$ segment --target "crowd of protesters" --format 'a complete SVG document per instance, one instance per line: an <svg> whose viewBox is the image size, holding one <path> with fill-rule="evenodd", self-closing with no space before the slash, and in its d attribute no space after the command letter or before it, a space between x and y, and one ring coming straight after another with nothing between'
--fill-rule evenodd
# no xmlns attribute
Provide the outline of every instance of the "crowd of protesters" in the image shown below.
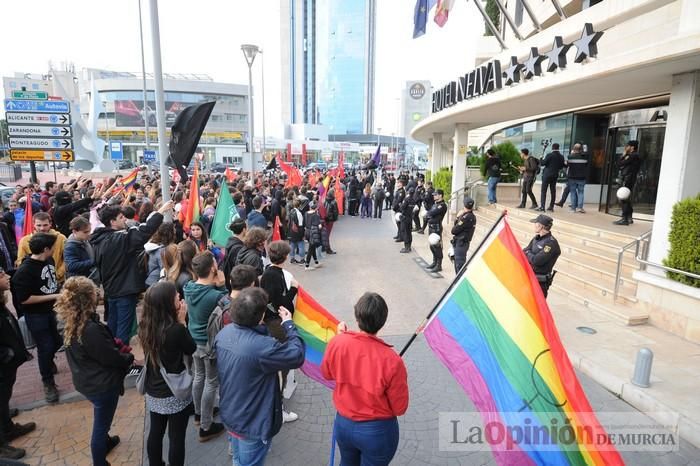
<svg viewBox="0 0 700 466"><path fill-rule="evenodd" d="M58 370L54 360L57 352L65 350L75 389L92 402L94 414L91 442L93 464L105 466L107 454L121 442L118 436L108 434L128 372L138 373L137 388L145 397L150 424L146 446L150 464L163 464L163 436L168 429L169 443L167 465L184 464L186 428L193 414L200 442L228 433L235 464L262 464L272 438L283 424L299 417L283 407L282 395L289 371L302 366L305 346L291 322L298 283L293 274L297 264L307 272L321 266L325 256L337 254L330 242L334 224L342 215L378 218L393 205L396 178L369 169L338 178L309 172L298 186L290 186L278 171L231 179L219 174L201 174L197 180L201 216L188 219L195 180L162 186L158 175L149 176L142 172L125 186L117 177L96 182L82 177L68 183L18 186L0 218L0 290L2 294L0 329L0 392L0 458L21 459L26 453L9 442L36 429L35 423L13 424L9 405L18 367L33 356L25 347L33 339L47 403L57 403L61 396L54 377ZM324 374L337 382L338 432L350 432L354 423L376 419L391 440L374 459L390 461L396 448L396 417L405 411L408 398L403 365L377 346L375 334L386 321L387 305L378 295L364 296L355 307L360 332L354 337L345 324L340 329L349 339L339 339L332 361L324 361ZM358 386L349 385L342 365L352 361L356 352L380 359L381 370L364 374ZM225 244L216 244L211 237L222 189L228 189L233 201ZM349 464L358 464L362 449L375 449L375 444L353 443L352 435L337 439ZM367 390L390 379L397 401L369 401ZM136 335L146 360L135 362L129 344ZM10 291L13 306L5 306L5 291ZM171 201L164 202L162 189L169 189ZM355 406L344 406L353 398Z"/></svg>

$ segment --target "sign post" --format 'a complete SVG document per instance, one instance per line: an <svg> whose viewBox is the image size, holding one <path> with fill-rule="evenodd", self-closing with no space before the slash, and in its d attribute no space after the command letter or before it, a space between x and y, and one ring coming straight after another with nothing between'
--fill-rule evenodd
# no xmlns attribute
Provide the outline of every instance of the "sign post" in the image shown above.
<svg viewBox="0 0 700 466"><path fill-rule="evenodd" d="M121 141L112 141L110 144L110 149L111 159L114 160L123 160L123 146Z"/></svg>

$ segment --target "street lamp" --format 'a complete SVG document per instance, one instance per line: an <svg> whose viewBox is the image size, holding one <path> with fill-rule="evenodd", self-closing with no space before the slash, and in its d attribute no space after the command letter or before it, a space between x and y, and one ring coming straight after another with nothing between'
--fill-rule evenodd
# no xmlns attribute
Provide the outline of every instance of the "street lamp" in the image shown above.
<svg viewBox="0 0 700 466"><path fill-rule="evenodd" d="M252 44L242 44L241 49L243 53L249 69L249 126L249 136L248 134L250 161L251 162L250 169L252 174L254 171L254 162L255 164L253 141L254 136L253 131L254 131L253 118L253 95L252 72L252 66L256 56L259 51L259 47Z"/></svg>

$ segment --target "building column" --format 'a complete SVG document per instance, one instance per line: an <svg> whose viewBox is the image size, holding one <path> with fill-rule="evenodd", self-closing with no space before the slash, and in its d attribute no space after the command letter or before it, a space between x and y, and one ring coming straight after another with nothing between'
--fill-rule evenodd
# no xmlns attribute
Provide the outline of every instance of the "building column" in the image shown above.
<svg viewBox="0 0 700 466"><path fill-rule="evenodd" d="M453 175L452 176L452 192L459 190L465 186L466 170L466 166L468 130L466 124L456 124L454 134L454 142L452 158ZM462 201L464 194L463 192L451 200L451 209L455 212L461 209Z"/></svg>
<svg viewBox="0 0 700 466"><path fill-rule="evenodd" d="M700 142L700 70L673 76L671 93L658 188L655 206L655 212L649 254L649 261L660 264L668 256L669 243L668 239L673 207L679 200L698 195L698 179L700 179L700 157L697 152ZM654 272L664 273L655 268Z"/></svg>
<svg viewBox="0 0 700 466"><path fill-rule="evenodd" d="M438 171L441 166L442 154L442 133L434 133L431 142L431 156L429 166L430 172L434 175Z"/></svg>

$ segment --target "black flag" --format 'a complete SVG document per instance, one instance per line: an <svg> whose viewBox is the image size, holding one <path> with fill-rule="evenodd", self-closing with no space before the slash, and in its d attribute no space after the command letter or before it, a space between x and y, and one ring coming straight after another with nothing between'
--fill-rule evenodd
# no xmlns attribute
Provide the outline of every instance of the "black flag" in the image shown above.
<svg viewBox="0 0 700 466"><path fill-rule="evenodd" d="M217 102L213 101L187 107L178 115L171 129L171 137L169 145L169 150L170 154L167 165L179 171L183 183L187 181L188 177L186 169L191 161L197 147L202 134L214 107Z"/></svg>
<svg viewBox="0 0 700 466"><path fill-rule="evenodd" d="M265 169L266 170L273 170L278 168L277 158L275 155L268 164Z"/></svg>

